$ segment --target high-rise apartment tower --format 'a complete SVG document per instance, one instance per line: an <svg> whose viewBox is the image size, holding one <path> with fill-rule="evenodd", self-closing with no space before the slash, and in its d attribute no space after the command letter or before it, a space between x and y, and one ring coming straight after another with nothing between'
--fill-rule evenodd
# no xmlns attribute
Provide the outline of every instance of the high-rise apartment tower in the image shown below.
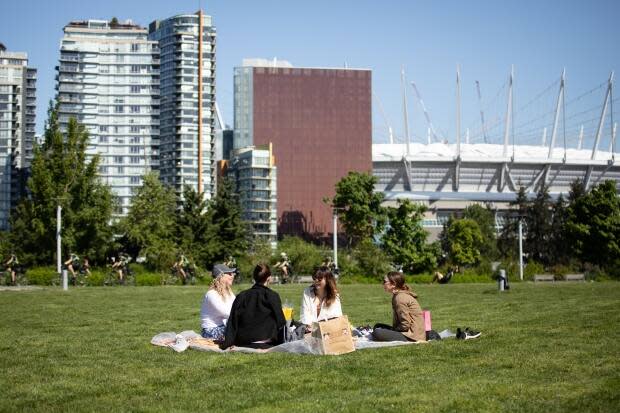
<svg viewBox="0 0 620 413"><path fill-rule="evenodd" d="M26 53L7 51L5 46L0 43L0 229L4 230L8 229L8 225L10 210L24 193L28 170L32 160L35 135L36 85L36 69L28 67L28 58Z"/></svg>
<svg viewBox="0 0 620 413"><path fill-rule="evenodd" d="M147 30L129 21L122 24L113 19L109 21L92 20L72 22L65 26L60 48L60 63L57 69L57 86L59 109L59 120L61 128L65 128L71 116L87 127L90 137L87 154L101 154L99 173L104 182L110 186L120 201L119 214L127 214L134 190L142 184L141 177L147 172L158 167L159 127L159 47L157 42L149 40Z"/></svg>
<svg viewBox="0 0 620 413"><path fill-rule="evenodd" d="M216 31L209 16L199 12L195 14L185 14L174 16L164 20L156 20L149 25L149 39L158 42L161 53L160 176L163 183L174 188L176 193L181 195L184 186L189 185L209 198L214 193L215 173L214 142L215 138L215 59Z"/></svg>

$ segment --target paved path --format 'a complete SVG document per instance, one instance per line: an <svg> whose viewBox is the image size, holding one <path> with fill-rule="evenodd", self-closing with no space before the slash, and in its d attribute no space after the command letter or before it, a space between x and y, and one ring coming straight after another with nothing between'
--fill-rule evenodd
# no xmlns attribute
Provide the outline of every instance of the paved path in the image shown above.
<svg viewBox="0 0 620 413"><path fill-rule="evenodd" d="M39 290L43 288L39 286L38 286L0 286L0 291L28 291Z"/></svg>

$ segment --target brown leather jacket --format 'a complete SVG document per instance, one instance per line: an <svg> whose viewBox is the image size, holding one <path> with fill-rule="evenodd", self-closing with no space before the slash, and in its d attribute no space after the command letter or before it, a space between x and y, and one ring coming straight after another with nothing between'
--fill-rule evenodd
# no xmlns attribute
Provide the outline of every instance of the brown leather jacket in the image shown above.
<svg viewBox="0 0 620 413"><path fill-rule="evenodd" d="M422 310L417 300L417 296L413 291L401 290L394 294L392 298L393 316L393 326L395 330L400 332L408 338L417 341L425 341L426 339Z"/></svg>

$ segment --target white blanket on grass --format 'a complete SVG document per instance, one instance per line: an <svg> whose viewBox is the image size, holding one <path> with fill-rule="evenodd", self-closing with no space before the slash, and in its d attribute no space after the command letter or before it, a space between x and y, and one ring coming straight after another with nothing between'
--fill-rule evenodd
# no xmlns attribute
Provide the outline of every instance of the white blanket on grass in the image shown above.
<svg viewBox="0 0 620 413"><path fill-rule="evenodd" d="M150 343L158 346L169 347L178 352L184 351L188 348L200 351L206 351L223 353L224 352L263 353L276 353L280 352L287 353L321 355L320 348L315 338L308 336L301 340L294 341L275 346L265 350L242 347L235 346L226 350L221 349L210 340L205 339L195 332L191 331L184 331L178 334L174 332L166 332L155 335L152 339ZM359 350L373 348L398 346L419 344L424 342L404 342L400 341L386 342L382 342L372 341L368 336L353 338L355 349Z"/></svg>

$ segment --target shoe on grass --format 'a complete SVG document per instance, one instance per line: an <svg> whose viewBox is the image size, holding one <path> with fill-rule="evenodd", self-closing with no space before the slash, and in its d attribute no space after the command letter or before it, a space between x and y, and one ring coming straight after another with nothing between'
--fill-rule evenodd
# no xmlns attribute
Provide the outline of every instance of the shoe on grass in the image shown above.
<svg viewBox="0 0 620 413"><path fill-rule="evenodd" d="M481 333L479 331L471 330L468 326L463 333L464 336L463 339L466 340L479 338L481 335Z"/></svg>

